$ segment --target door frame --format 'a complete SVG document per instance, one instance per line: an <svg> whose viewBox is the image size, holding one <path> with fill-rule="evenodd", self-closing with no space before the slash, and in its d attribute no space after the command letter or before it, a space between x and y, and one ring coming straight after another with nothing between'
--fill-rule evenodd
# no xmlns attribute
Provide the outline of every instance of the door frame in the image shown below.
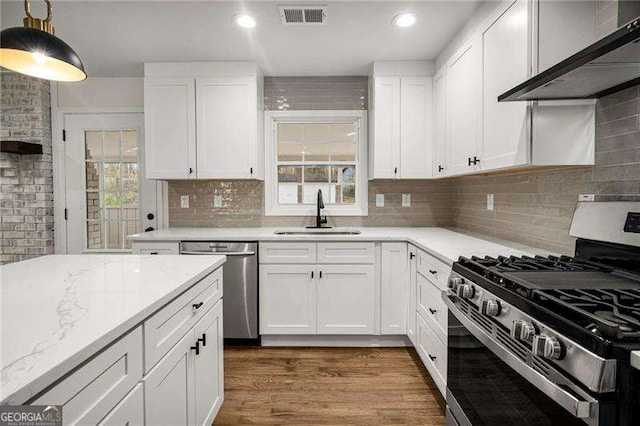
<svg viewBox="0 0 640 426"><path fill-rule="evenodd" d="M53 167L54 241L54 254L67 254L67 222L65 218L66 200L66 159L65 144L63 137L65 115L96 114L144 114L144 107L95 107L91 106L63 107L58 107L58 92L56 83L50 86L51 106L52 158ZM159 181L156 189L157 217L158 229L168 227L168 185L166 181Z"/></svg>

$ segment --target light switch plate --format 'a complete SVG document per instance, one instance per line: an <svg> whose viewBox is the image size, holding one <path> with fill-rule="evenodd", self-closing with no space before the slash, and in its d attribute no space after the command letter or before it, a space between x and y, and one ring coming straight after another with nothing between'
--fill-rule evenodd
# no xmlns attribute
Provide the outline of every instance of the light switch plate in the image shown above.
<svg viewBox="0 0 640 426"><path fill-rule="evenodd" d="M402 194L402 205L403 207L407 207L411 206L411 194Z"/></svg>
<svg viewBox="0 0 640 426"><path fill-rule="evenodd" d="M587 202L591 202L595 201L595 194L579 194L579 201Z"/></svg>
<svg viewBox="0 0 640 426"><path fill-rule="evenodd" d="M487 194L487 210L492 211L494 210L494 194Z"/></svg>
<svg viewBox="0 0 640 426"><path fill-rule="evenodd" d="M180 204L181 208L189 208L189 196L187 195L181 195L180 200Z"/></svg>
<svg viewBox="0 0 640 426"><path fill-rule="evenodd" d="M384 205L384 194L376 194L376 207L383 207Z"/></svg>
<svg viewBox="0 0 640 426"><path fill-rule="evenodd" d="M222 196L220 195L214 195L214 208L221 208L223 203Z"/></svg>

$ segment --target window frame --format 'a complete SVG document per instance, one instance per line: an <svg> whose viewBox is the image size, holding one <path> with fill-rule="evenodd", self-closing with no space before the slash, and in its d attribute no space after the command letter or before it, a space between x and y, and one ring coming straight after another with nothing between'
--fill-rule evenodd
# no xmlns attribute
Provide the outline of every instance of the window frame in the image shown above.
<svg viewBox="0 0 640 426"><path fill-rule="evenodd" d="M277 145L277 124L282 123L352 123L357 126L356 153L355 165L356 169L356 203L352 205L333 205L325 204L324 214L331 216L368 216L368 180L367 141L367 112L359 110L287 110L283 111L265 111L265 216L316 216L316 205L282 205L278 204ZM321 160L316 164L324 164Z"/></svg>

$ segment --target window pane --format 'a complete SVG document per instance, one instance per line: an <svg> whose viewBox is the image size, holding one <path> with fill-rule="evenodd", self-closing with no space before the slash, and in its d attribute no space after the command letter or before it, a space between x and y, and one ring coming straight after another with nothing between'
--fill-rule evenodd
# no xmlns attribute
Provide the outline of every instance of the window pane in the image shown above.
<svg viewBox="0 0 640 426"><path fill-rule="evenodd" d="M123 204L129 206L133 207L137 206L137 202L138 198L137 196L138 178L138 167L137 163L122 163L122 174L123 192L122 194Z"/></svg>
<svg viewBox="0 0 640 426"><path fill-rule="evenodd" d="M278 142L286 142L303 143L303 124L287 123L281 123L277 125Z"/></svg>
<svg viewBox="0 0 640 426"><path fill-rule="evenodd" d="M302 166L278 166L278 182L302 183Z"/></svg>
<svg viewBox="0 0 640 426"><path fill-rule="evenodd" d="M109 161L119 161L120 157L120 151L121 131L104 131L104 151L105 159Z"/></svg>
<svg viewBox="0 0 640 426"><path fill-rule="evenodd" d="M302 161L303 149L302 143L279 143L278 148L278 161Z"/></svg>
<svg viewBox="0 0 640 426"><path fill-rule="evenodd" d="M101 163L87 162L86 165L86 189L89 191L95 191L99 190L100 186L100 179Z"/></svg>
<svg viewBox="0 0 640 426"><path fill-rule="evenodd" d="M331 204L330 197L331 191L330 184L305 184L303 187L303 204L316 204L317 200L317 196L318 190L321 190L323 194L323 201L327 202L327 204Z"/></svg>
<svg viewBox="0 0 640 426"><path fill-rule="evenodd" d="M281 204L300 204L301 185L289 183L280 183L278 186L278 202Z"/></svg>
<svg viewBox="0 0 640 426"><path fill-rule="evenodd" d="M329 183L329 166L304 166L304 179L305 183L312 182L320 182Z"/></svg>
<svg viewBox="0 0 640 426"><path fill-rule="evenodd" d="M331 143L331 161L355 161L355 143L346 142L340 142L336 143Z"/></svg>
<svg viewBox="0 0 640 426"><path fill-rule="evenodd" d="M139 228L137 219L136 221L129 221L125 222L125 235L129 235L134 234L139 232ZM125 240L125 248L130 250L132 246L132 242L130 241Z"/></svg>
<svg viewBox="0 0 640 426"><path fill-rule="evenodd" d="M331 142L348 142L355 143L356 129L355 124L331 124Z"/></svg>
<svg viewBox="0 0 640 426"><path fill-rule="evenodd" d="M102 131L85 131L85 141L86 143L85 156L87 160L92 159L102 159Z"/></svg>
<svg viewBox="0 0 640 426"><path fill-rule="evenodd" d="M87 223L87 249L99 249L103 248L102 241L102 222L94 222L92 221Z"/></svg>
<svg viewBox="0 0 640 426"><path fill-rule="evenodd" d="M327 143L330 141L329 132L329 124L319 123L309 123L304 125L304 142L323 142Z"/></svg>
<svg viewBox="0 0 640 426"><path fill-rule="evenodd" d="M106 249L119 249L123 248L122 241L122 226L121 222L117 221L105 221L106 233Z"/></svg>
<svg viewBox="0 0 640 426"><path fill-rule="evenodd" d="M304 144L304 161L329 161L330 144L326 143L316 143L312 144Z"/></svg>
<svg viewBox="0 0 640 426"><path fill-rule="evenodd" d="M119 216L120 208L122 204L122 198L120 192L104 192L104 208L110 211L109 215L105 213L105 217L114 219Z"/></svg>
<svg viewBox="0 0 640 426"><path fill-rule="evenodd" d="M122 161L136 162L138 157L138 136L137 131L124 131L122 134L123 139L122 150Z"/></svg>
<svg viewBox="0 0 640 426"><path fill-rule="evenodd" d="M104 163L104 190L110 192L119 192L121 188L120 184L121 182L121 173L120 175L121 168L119 163Z"/></svg>
<svg viewBox="0 0 640 426"><path fill-rule="evenodd" d="M346 185L342 187L342 204L355 204L356 200L355 193L355 185Z"/></svg>

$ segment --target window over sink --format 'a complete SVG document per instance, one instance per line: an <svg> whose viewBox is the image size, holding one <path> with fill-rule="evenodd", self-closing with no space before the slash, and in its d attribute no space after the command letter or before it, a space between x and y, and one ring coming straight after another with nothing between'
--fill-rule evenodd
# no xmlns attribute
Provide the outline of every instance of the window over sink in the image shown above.
<svg viewBox="0 0 640 426"><path fill-rule="evenodd" d="M295 216L314 215L318 190L322 191L326 214L332 215L355 216L367 214L366 136L366 112L360 111L269 111L265 113L267 130L265 141L266 145L265 215Z"/></svg>

